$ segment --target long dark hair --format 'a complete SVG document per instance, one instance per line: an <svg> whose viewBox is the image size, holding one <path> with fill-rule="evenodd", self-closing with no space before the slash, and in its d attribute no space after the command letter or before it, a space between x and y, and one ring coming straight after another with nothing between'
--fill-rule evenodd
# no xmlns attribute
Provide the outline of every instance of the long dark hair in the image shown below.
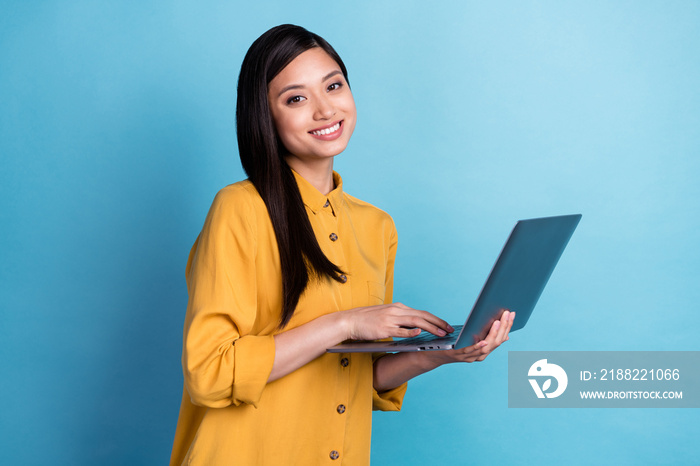
<svg viewBox="0 0 700 466"><path fill-rule="evenodd" d="M295 58L303 52L315 47L321 47L338 64L347 82L347 71L341 59L333 48L323 38L298 26L286 24L269 29L253 43L245 56L238 81L236 119L239 154L243 168L265 203L276 235L281 264L283 297L283 306L279 327L284 328L291 318L301 296L312 277L320 279L326 277L342 282L341 276L343 272L324 255L315 237L293 174L283 157L288 153L279 138L270 112L268 100L268 86L271 80Z"/></svg>

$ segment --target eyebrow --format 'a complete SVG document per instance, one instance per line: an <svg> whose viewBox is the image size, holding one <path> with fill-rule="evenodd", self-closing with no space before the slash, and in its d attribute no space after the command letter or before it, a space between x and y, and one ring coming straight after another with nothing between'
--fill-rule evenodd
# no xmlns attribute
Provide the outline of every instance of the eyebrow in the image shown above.
<svg viewBox="0 0 700 466"><path fill-rule="evenodd" d="M278 97L290 90L297 89L301 89L306 87L303 85L298 84L294 84L285 87L279 92ZM340 70L335 70L324 76L320 82L324 82L333 77L339 74L342 74Z"/></svg>

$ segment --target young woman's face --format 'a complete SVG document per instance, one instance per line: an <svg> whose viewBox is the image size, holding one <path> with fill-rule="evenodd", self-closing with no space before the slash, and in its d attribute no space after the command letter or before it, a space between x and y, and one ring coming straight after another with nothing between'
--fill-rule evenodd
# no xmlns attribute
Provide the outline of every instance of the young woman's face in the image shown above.
<svg viewBox="0 0 700 466"><path fill-rule="evenodd" d="M331 159L346 148L355 126L356 112L353 96L338 64L321 48L315 47L300 54L270 82L268 90L268 99L272 116L281 140L291 156L306 164L316 162L320 159Z"/></svg>

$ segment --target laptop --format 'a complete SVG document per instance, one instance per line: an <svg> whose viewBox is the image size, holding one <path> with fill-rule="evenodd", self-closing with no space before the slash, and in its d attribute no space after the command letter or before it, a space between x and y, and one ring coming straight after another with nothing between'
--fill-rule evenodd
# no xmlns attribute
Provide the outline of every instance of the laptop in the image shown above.
<svg viewBox="0 0 700 466"><path fill-rule="evenodd" d="M542 292L581 218L580 214L570 215L521 220L517 222L503 248L464 325L453 326L456 331L444 337L439 337L424 331L416 337L391 341L351 341L329 348L327 352L400 352L434 350L460 349L474 344L486 337L494 321L499 319L506 309L516 313L511 332L521 329L525 326Z"/></svg>

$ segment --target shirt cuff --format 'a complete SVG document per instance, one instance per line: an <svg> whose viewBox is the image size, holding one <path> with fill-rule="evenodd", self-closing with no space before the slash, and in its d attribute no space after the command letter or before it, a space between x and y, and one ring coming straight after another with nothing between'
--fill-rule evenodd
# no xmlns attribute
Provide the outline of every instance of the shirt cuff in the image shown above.
<svg viewBox="0 0 700 466"><path fill-rule="evenodd" d="M373 388L373 410L388 411L400 411L405 393L407 389L407 383L403 383L403 384L390 390L379 393Z"/></svg>
<svg viewBox="0 0 700 466"><path fill-rule="evenodd" d="M274 363L275 353L275 347L274 336L259 336L247 335L236 340L234 344L234 367L232 397L233 404L237 406L243 403L250 404L256 408L270 375Z"/></svg>

